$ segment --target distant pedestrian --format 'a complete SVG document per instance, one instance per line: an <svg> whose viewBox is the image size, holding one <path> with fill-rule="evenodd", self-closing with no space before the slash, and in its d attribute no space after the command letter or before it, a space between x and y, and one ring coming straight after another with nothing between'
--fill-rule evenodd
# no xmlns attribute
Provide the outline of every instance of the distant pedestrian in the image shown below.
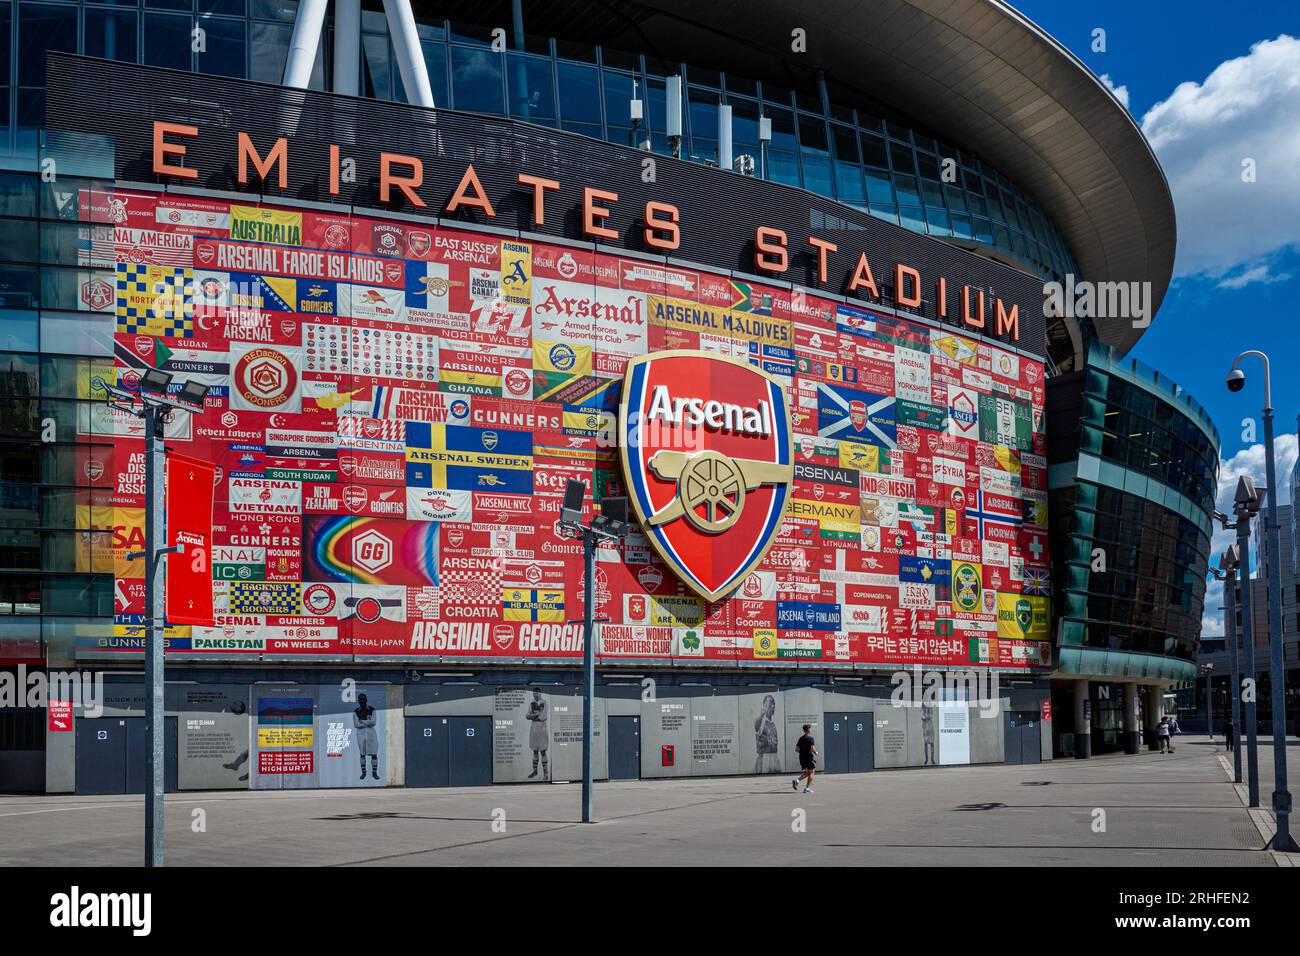
<svg viewBox="0 0 1300 956"><path fill-rule="evenodd" d="M1176 715L1170 715L1169 718L1170 730L1171 736L1174 735L1180 734L1181 732Z"/></svg>
<svg viewBox="0 0 1300 956"><path fill-rule="evenodd" d="M1235 727L1232 720L1228 719L1223 725L1222 732L1226 741L1226 749L1231 752L1234 748L1234 739Z"/></svg>
<svg viewBox="0 0 1300 956"><path fill-rule="evenodd" d="M817 752L815 739L811 734L811 724L804 724L802 728L803 734L795 744L802 772L792 780L792 788L798 792L800 779L807 779L802 793L809 794L814 793L812 786L813 780L816 770L815 759Z"/></svg>
<svg viewBox="0 0 1300 956"><path fill-rule="evenodd" d="M1167 717L1162 717L1157 726L1156 733L1160 751L1162 753L1172 753L1173 749L1170 742L1170 725Z"/></svg>

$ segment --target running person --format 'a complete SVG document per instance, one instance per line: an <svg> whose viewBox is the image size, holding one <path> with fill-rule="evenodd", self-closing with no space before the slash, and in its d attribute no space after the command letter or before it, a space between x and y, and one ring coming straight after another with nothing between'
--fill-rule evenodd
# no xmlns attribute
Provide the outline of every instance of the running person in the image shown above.
<svg viewBox="0 0 1300 956"><path fill-rule="evenodd" d="M799 755L800 766L802 772L792 780L792 788L798 792L799 786L799 781L806 778L806 784L803 791L807 795L815 792L811 787L816 770L815 759L817 752L815 739L811 734L811 724L806 724L802 726L803 734L796 743L796 749Z"/></svg>

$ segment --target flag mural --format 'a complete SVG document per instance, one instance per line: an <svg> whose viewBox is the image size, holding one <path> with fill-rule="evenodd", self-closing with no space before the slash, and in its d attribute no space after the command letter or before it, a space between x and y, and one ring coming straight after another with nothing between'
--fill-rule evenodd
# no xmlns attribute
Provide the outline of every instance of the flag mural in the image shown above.
<svg viewBox="0 0 1300 956"><path fill-rule="evenodd" d="M258 659L579 659L585 583L580 545L556 529L566 480L584 480L594 497L631 494L620 460L620 402L644 357L683 351L714 355L762 372L754 396L711 396L754 405L754 420L736 418L736 429L766 438L775 428L786 448L757 455L736 441L724 468L667 455L653 473L709 483L737 462L753 531L745 553L706 587L690 585L664 553L686 531L661 520L597 554L594 616L608 621L596 653L606 658L977 666L1020 669L1050 664L1043 364L1029 355L941 326L690 268L422 223L158 193L85 189L80 196L83 309L115 314L114 356L87 361L78 397L96 398L107 380L130 390L150 368L210 386L205 409L168 427L168 448L213 466L212 624L168 623L169 655ZM84 474L97 492L84 507L76 569L115 574L115 633L86 642L85 650L142 650L143 566L124 558L143 538L143 442L134 419L88 405L77 427L87 445ZM686 515L682 528L723 548L732 525L726 508L707 519Z"/></svg>

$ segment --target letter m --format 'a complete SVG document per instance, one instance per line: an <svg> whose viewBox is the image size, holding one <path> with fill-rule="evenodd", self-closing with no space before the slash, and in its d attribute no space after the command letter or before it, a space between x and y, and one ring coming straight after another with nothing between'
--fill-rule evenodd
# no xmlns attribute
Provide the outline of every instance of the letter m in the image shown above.
<svg viewBox="0 0 1300 956"><path fill-rule="evenodd" d="M1004 304L1001 299L997 299L995 311L995 334L1003 335L1009 332L1013 341L1019 341L1018 318L1018 304L1012 304L1010 312L1006 312Z"/></svg>
<svg viewBox="0 0 1300 956"><path fill-rule="evenodd" d="M246 185L249 181L247 168L250 160L260 180L268 182L271 169L278 166L278 187L282 190L287 189L287 140L283 137L278 138L275 144L265 158L260 156L248 135L241 130L238 134L238 182Z"/></svg>

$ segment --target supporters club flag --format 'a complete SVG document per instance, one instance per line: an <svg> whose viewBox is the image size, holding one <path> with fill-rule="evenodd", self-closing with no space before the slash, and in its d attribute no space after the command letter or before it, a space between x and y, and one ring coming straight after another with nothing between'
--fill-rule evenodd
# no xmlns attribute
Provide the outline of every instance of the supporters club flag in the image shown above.
<svg viewBox="0 0 1300 956"><path fill-rule="evenodd" d="M166 554L165 613L169 624L213 626L212 543L214 468L212 464L176 454L166 456L165 483L166 536L168 548L183 543L185 552Z"/></svg>

